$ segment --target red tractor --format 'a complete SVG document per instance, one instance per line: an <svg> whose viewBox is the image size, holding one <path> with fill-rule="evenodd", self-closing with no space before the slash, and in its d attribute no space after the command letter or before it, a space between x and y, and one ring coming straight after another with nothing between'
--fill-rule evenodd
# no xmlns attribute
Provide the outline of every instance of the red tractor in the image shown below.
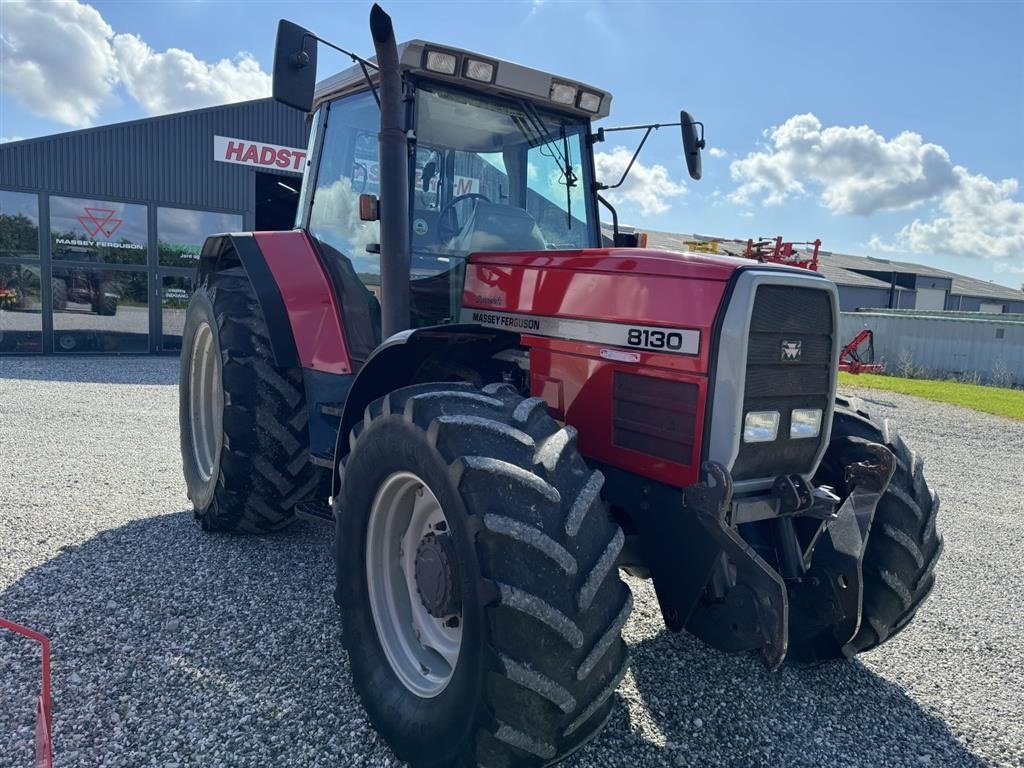
<svg viewBox="0 0 1024 768"><path fill-rule="evenodd" d="M880 645L908 624L931 589L941 541L934 525L939 502L921 475L921 464L888 424L835 394L839 348L836 286L808 270L724 257L648 250L616 230L612 247L602 245L599 209L608 208L594 171L592 122L609 114L610 94L579 82L451 47L415 40L398 46L388 15L375 5L369 18L376 59L349 54L356 65L316 85L317 36L286 21L279 25L274 72L274 97L311 114L310 156L295 231L218 235L203 245L198 287L188 307L182 352L180 418L184 470L196 517L207 530L267 533L305 516L335 524L336 592L354 684L373 723L399 757L419 767L549 765L571 754L601 730L629 658L621 633L633 603L619 570L652 580L666 625L727 651L758 651L767 664L849 657ZM703 127L683 111L679 122L690 176L699 178Z"/></svg>

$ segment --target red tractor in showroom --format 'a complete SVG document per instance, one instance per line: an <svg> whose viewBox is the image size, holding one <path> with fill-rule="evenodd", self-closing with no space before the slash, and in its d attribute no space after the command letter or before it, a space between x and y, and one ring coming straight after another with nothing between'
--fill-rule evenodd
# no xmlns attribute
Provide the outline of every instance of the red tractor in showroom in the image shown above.
<svg viewBox="0 0 1024 768"><path fill-rule="evenodd" d="M591 125L608 114L612 95L583 83L456 48L415 40L397 46L390 18L375 5L369 21L377 56L345 71L316 84L318 37L282 20L275 53L274 96L311 114L310 148L295 231L217 235L206 242L183 336L180 399L181 444L188 493L205 530L267 533L305 516L335 524L336 597L353 680L372 722L400 758L417 767L552 765L578 749L603 728L629 659L621 634L633 603L619 570L652 580L666 625L727 651L757 651L772 669L784 661L846 658L884 643L908 624L931 589L942 542L934 524L939 501L922 476L921 462L888 424L835 394L839 354L837 288L812 271L713 255L668 253L637 247L637 237L618 231L616 214L601 192L623 181L595 179L593 148L611 129ZM703 127L683 111L679 122L689 174L699 179ZM602 236L601 208L613 222L609 242Z"/></svg>

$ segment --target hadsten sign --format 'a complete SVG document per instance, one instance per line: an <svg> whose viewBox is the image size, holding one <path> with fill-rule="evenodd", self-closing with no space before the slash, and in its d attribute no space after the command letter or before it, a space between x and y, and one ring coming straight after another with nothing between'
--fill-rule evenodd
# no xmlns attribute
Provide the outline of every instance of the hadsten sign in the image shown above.
<svg viewBox="0 0 1024 768"><path fill-rule="evenodd" d="M296 173L303 173L306 157L306 150L222 136L214 136L214 157L216 161L261 167Z"/></svg>

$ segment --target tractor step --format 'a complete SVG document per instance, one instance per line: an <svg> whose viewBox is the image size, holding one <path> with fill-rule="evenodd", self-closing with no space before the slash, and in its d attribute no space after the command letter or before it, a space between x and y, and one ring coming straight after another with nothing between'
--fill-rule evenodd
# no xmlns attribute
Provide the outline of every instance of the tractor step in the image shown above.
<svg viewBox="0 0 1024 768"><path fill-rule="evenodd" d="M335 522L334 514L330 506L326 502L311 500L306 500L296 504L294 510L297 517L318 522L324 522L332 524Z"/></svg>

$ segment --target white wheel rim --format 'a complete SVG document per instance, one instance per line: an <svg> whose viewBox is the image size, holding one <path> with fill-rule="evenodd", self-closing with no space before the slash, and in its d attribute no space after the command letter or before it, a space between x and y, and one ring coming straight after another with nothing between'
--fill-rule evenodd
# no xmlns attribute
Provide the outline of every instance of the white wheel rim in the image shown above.
<svg viewBox="0 0 1024 768"><path fill-rule="evenodd" d="M433 698L442 692L451 680L460 652L463 628L462 613L436 618L428 612L421 599L416 585L415 564L417 547L427 534L451 530L439 502L426 484L412 472L398 472L389 476L379 488L370 511L366 545L366 566L370 606L378 639L393 671L406 688L421 698Z"/></svg>
<svg viewBox="0 0 1024 768"><path fill-rule="evenodd" d="M208 482L211 478L220 449L223 417L223 397L220 367L211 327L208 323L202 322L196 332L192 346L189 373L189 409L191 446L194 463L203 482Z"/></svg>

